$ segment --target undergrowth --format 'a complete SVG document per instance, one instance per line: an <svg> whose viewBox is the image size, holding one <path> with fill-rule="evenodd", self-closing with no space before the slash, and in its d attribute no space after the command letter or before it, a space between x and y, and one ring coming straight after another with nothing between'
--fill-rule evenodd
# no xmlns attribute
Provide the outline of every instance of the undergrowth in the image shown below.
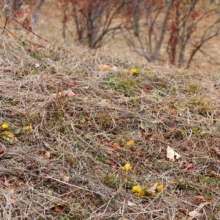
<svg viewBox="0 0 220 220"><path fill-rule="evenodd" d="M1 140L0 145L0 213L1 219L58 219L62 220L79 219L180 219L191 219L190 212L197 210L201 219L220 219L219 168L219 129L220 125L219 112L219 77L217 73L193 72L167 67L133 63L116 57L111 59L109 55L95 56L89 50L74 46L65 47L49 44L22 33L15 35L5 32L1 37L0 106ZM179 160L168 161L166 151L169 145L182 156ZM152 194L148 191L156 182L164 188L159 188ZM135 186L141 186L142 194L131 190ZM109 65L107 70L100 70L100 65Z"/></svg>

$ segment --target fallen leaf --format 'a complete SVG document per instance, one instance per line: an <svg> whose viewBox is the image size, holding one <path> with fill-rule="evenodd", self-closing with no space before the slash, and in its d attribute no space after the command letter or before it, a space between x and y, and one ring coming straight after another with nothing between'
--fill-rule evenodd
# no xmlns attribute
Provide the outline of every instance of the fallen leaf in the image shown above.
<svg viewBox="0 0 220 220"><path fill-rule="evenodd" d="M116 166L114 162L110 161L109 160L109 165L114 168L116 167L114 166Z"/></svg>
<svg viewBox="0 0 220 220"><path fill-rule="evenodd" d="M116 142L112 144L112 148L116 150L117 149L120 147L119 143Z"/></svg>
<svg viewBox="0 0 220 220"><path fill-rule="evenodd" d="M125 147L130 147L134 145L134 141L132 140L128 141L125 145Z"/></svg>
<svg viewBox="0 0 220 220"><path fill-rule="evenodd" d="M117 67L113 66L112 68L110 65L98 65L98 70L103 71L117 71Z"/></svg>
<svg viewBox="0 0 220 220"><path fill-rule="evenodd" d="M201 204L196 208L196 209L190 212L189 211L189 216L193 218L198 218L202 216L203 215L198 212L206 205L211 203L210 202L206 202Z"/></svg>
<svg viewBox="0 0 220 220"><path fill-rule="evenodd" d="M59 95L65 97L65 96L70 97L70 98L75 96L76 94L71 90L66 90L64 91L59 93Z"/></svg>
<svg viewBox="0 0 220 220"><path fill-rule="evenodd" d="M16 203L16 198L14 197L11 198L12 203Z"/></svg>
<svg viewBox="0 0 220 220"><path fill-rule="evenodd" d="M192 163L188 164L183 164L182 167L186 169L193 169L195 165Z"/></svg>
<svg viewBox="0 0 220 220"><path fill-rule="evenodd" d="M50 152L47 151L44 155L45 158L48 159L50 158Z"/></svg>
<svg viewBox="0 0 220 220"><path fill-rule="evenodd" d="M196 196L195 199L196 201L203 202L204 201L204 197L200 196Z"/></svg>
<svg viewBox="0 0 220 220"><path fill-rule="evenodd" d="M202 196L196 196L195 199L196 201L203 202L212 202L215 200L213 199L206 199Z"/></svg>
<svg viewBox="0 0 220 220"><path fill-rule="evenodd" d="M35 68L37 68L41 66L39 65L41 64L37 63L35 64Z"/></svg>
<svg viewBox="0 0 220 220"><path fill-rule="evenodd" d="M61 211L62 211L60 207L57 206L56 205L55 210L57 213L61 213Z"/></svg>
<svg viewBox="0 0 220 220"><path fill-rule="evenodd" d="M180 154L179 154L173 150L169 145L167 148L167 157L170 161L174 162L174 161L179 159L180 158L181 158Z"/></svg>
<svg viewBox="0 0 220 220"><path fill-rule="evenodd" d="M75 96L75 94L72 90L68 90L67 92L67 96L70 97L71 97Z"/></svg>
<svg viewBox="0 0 220 220"><path fill-rule="evenodd" d="M201 215L198 211L194 210L194 211L189 212L189 216L193 218L197 218L201 217Z"/></svg>
<svg viewBox="0 0 220 220"><path fill-rule="evenodd" d="M127 202L129 203L127 203L129 207L138 206L136 204L129 201Z"/></svg>

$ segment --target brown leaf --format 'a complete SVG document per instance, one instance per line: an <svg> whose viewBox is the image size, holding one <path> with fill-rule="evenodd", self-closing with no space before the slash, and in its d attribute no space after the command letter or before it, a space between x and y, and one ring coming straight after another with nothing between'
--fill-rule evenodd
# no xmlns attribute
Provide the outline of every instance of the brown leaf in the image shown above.
<svg viewBox="0 0 220 220"><path fill-rule="evenodd" d="M197 218L201 217L201 215L198 211L194 210L194 211L189 212L189 216L193 218Z"/></svg>
<svg viewBox="0 0 220 220"><path fill-rule="evenodd" d="M117 150L120 146L118 142L116 142L112 144L112 148L116 150L116 148Z"/></svg>
<svg viewBox="0 0 220 220"><path fill-rule="evenodd" d="M103 71L117 71L117 67L113 66L112 68L110 65L98 65L98 70Z"/></svg>
<svg viewBox="0 0 220 220"><path fill-rule="evenodd" d="M44 155L45 158L48 159L50 158L50 152L47 151Z"/></svg>
<svg viewBox="0 0 220 220"><path fill-rule="evenodd" d="M202 208L208 204L209 204L209 202L205 202L205 203L200 204L196 209L190 212L189 211L189 216L193 218L198 218L202 216L199 212Z"/></svg>
<svg viewBox="0 0 220 220"><path fill-rule="evenodd" d="M196 201L209 203L214 201L214 199L209 198L211 199L206 199L202 196L197 196L195 197Z"/></svg>
<svg viewBox="0 0 220 220"><path fill-rule="evenodd" d="M61 211L62 211L60 207L57 206L56 205L55 210L57 213L61 213Z"/></svg>
<svg viewBox="0 0 220 220"><path fill-rule="evenodd" d="M14 197L11 198L12 203L16 203L16 198Z"/></svg>
<svg viewBox="0 0 220 220"><path fill-rule="evenodd" d="M195 200L200 202L204 202L205 200L203 196L197 196L196 195Z"/></svg>
<svg viewBox="0 0 220 220"><path fill-rule="evenodd" d="M75 96L75 93L71 90L66 90L68 91L64 91L66 95L66 96L71 97Z"/></svg>
<svg viewBox="0 0 220 220"><path fill-rule="evenodd" d="M72 90L64 90L64 91L59 93L59 96L68 97L72 98L73 97L76 95Z"/></svg>
<svg viewBox="0 0 220 220"><path fill-rule="evenodd" d="M194 164L192 163L188 164L183 164L182 167L186 169L193 169L194 168Z"/></svg>

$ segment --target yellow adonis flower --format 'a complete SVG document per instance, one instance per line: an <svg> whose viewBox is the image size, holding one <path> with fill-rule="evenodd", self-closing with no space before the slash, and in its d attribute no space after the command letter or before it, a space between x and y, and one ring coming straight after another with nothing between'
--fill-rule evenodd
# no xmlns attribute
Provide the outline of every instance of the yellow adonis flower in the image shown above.
<svg viewBox="0 0 220 220"><path fill-rule="evenodd" d="M156 183L156 188L158 192L161 192L163 189L163 185L157 182Z"/></svg>
<svg viewBox="0 0 220 220"><path fill-rule="evenodd" d="M142 190L136 193L136 195L140 197L144 196L145 194L146 193Z"/></svg>
<svg viewBox="0 0 220 220"><path fill-rule="evenodd" d="M131 73L133 74L137 74L137 69L131 69Z"/></svg>
<svg viewBox="0 0 220 220"><path fill-rule="evenodd" d="M136 193L142 190L140 186L138 185L134 185L136 186L133 186L131 191L134 193Z"/></svg>
<svg viewBox="0 0 220 220"><path fill-rule="evenodd" d="M31 126L25 126L24 129L26 131L30 131L31 130Z"/></svg>
<svg viewBox="0 0 220 220"><path fill-rule="evenodd" d="M137 196L141 196L140 197L145 195L145 193L139 185L135 185L137 186L133 186L131 190L131 191L137 195Z"/></svg>
<svg viewBox="0 0 220 220"><path fill-rule="evenodd" d="M131 168L132 168L130 163L126 163L122 168L122 170L131 170Z"/></svg>
<svg viewBox="0 0 220 220"><path fill-rule="evenodd" d="M2 134L2 139L9 141L10 141L10 139L14 138L14 134L12 132L8 131L4 131Z"/></svg>
<svg viewBox="0 0 220 220"><path fill-rule="evenodd" d="M9 128L9 124L5 123L4 122L1 126L1 128L5 130Z"/></svg>

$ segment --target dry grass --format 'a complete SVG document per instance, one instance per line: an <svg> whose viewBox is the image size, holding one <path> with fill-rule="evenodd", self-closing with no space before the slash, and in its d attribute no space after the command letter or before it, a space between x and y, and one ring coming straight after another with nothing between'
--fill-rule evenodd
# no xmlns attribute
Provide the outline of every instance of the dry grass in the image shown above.
<svg viewBox="0 0 220 220"><path fill-rule="evenodd" d="M1 37L0 54L0 75L1 79L0 112L0 124L9 123L9 130L16 136L9 141L1 140L0 171L0 219L65 219L135 219L139 220L146 219L191 219L188 214L204 202L195 197L202 196L207 203L200 211L201 215L200 219L220 219L219 168L220 162L216 151L211 151L211 147L219 147L220 109L219 99L220 79L217 73L196 72L181 70L166 66L141 65L124 59L103 54L93 54L89 51L80 47L66 47L48 44L21 31L12 36L7 32ZM154 196L137 197L131 191L131 186L140 185L146 190L156 182L162 183L165 189ZM181 161L169 162L166 157L166 149L168 145L182 155ZM101 63L117 67L117 71L101 71L97 68ZM77 95L73 97L65 97L58 95L69 88ZM138 76L123 72L124 68L129 69L138 68ZM131 162L132 170L127 172L120 168L127 162ZM123 145L130 140L134 140L134 146L127 148ZM193 169L184 168L183 164L195 164ZM28 124L33 128L29 131L23 130Z"/></svg>

